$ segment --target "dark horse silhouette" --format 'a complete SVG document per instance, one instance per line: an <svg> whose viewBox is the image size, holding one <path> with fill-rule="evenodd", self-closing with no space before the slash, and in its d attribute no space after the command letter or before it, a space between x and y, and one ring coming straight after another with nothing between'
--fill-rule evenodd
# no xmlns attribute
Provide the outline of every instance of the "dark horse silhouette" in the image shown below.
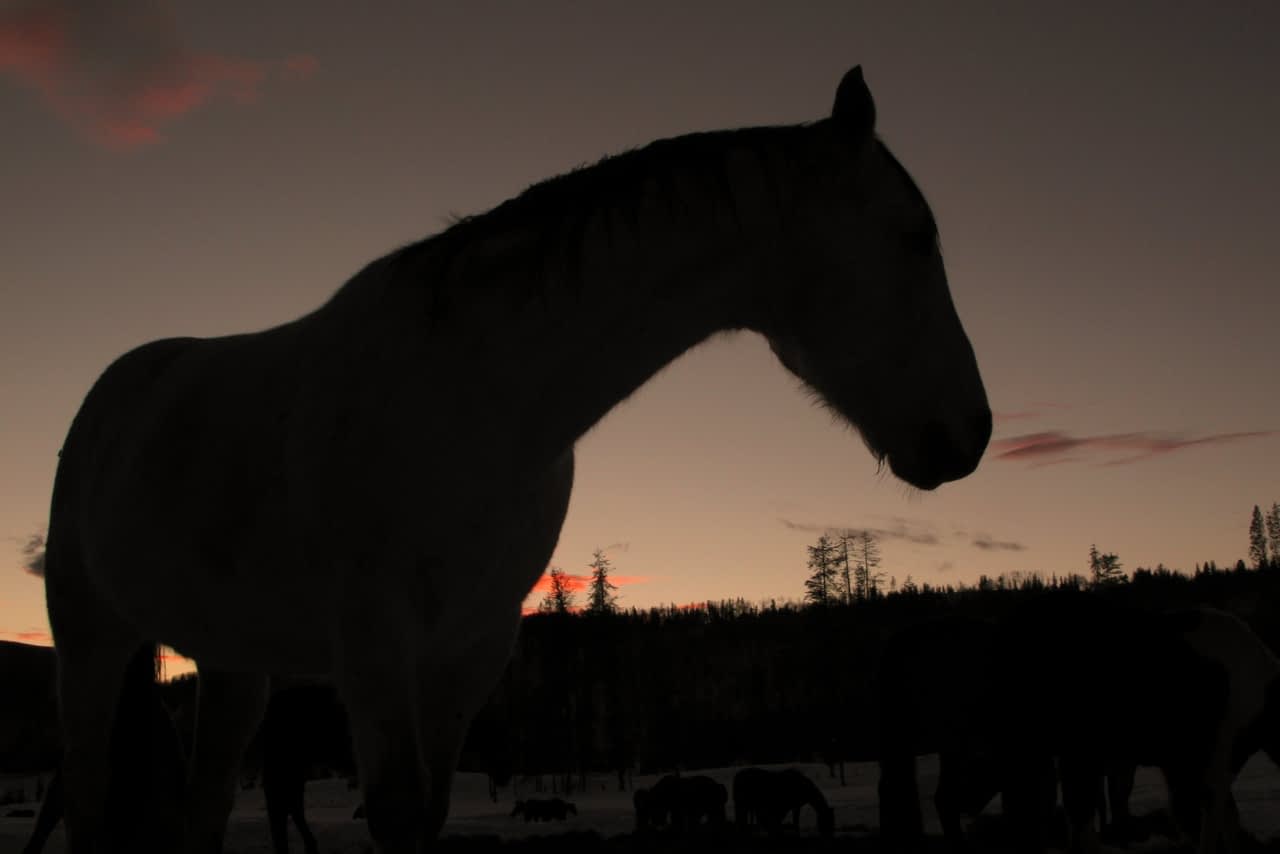
<svg viewBox="0 0 1280 854"><path fill-rule="evenodd" d="M306 854L318 854L319 846L305 818L304 805L305 784L315 766L323 765L343 775L353 776L356 772L345 710L332 685L325 683L298 683L276 687L269 700L257 738L261 752L262 783L273 847L276 854L287 854L289 846L287 824L290 817L301 836Z"/></svg>
<svg viewBox="0 0 1280 854"><path fill-rule="evenodd" d="M825 837L834 833L834 812L815 783L798 770L790 769L774 771L758 768L747 768L736 773L733 782L733 794L736 825L742 828L757 824L772 833L780 830L785 816L790 813L793 826L798 830L800 812L804 806L811 806L816 813L818 830Z"/></svg>
<svg viewBox="0 0 1280 854"><path fill-rule="evenodd" d="M1124 779L1116 770L1139 763L1160 768L1168 784L1171 811L1180 827L1208 852L1231 844L1235 817L1229 782L1251 753L1276 747L1279 688L1275 659L1237 618L1209 608L1161 615L1111 604L1091 594L1055 593L1034 599L995 628L972 621L944 620L907 630L887 646L880 676L882 722L890 734L882 748L880 789L882 832L886 850L919 850L922 832L914 779L914 756L937 750L942 762L936 805L952 847L963 846L959 814L976 812L1000 790L1021 850L1042 850L1055 797L1055 762L1075 848L1096 848L1094 823L1108 770L1118 784Z"/></svg>
<svg viewBox="0 0 1280 854"><path fill-rule="evenodd" d="M525 822L536 821L565 821L569 815L577 815L576 805L559 798L550 799L533 799L517 800L510 815L513 817L523 815Z"/></svg>
<svg viewBox="0 0 1280 854"><path fill-rule="evenodd" d="M705 775L686 776L674 775L663 776L652 788L636 790L633 797L638 832L662 826L669 822L672 829L682 832L690 831L704 822L711 827L724 826L728 793L724 785Z"/></svg>
<svg viewBox="0 0 1280 854"><path fill-rule="evenodd" d="M170 830L152 816L174 814L172 799L182 790L186 772L181 740L154 683L153 649L148 646L140 648L129 664L111 740L112 783L109 804L108 834L122 850L146 850L146 846ZM65 803L61 770L62 742L57 723L56 654L53 648L0 641L0 667L6 676L8 693L0 712L0 772L22 774L54 772L23 854L39 854L63 816ZM140 804L147 821L134 824Z"/></svg>
<svg viewBox="0 0 1280 854"><path fill-rule="evenodd" d="M947 841L956 849L963 846L962 815L977 815L1002 786L996 756L993 702L996 626L990 622L958 616L947 616L906 627L886 642L876 679L879 719L879 787L880 833L887 849L914 849L923 843L923 826L916 775L916 756L939 753L940 769L934 801Z"/></svg>

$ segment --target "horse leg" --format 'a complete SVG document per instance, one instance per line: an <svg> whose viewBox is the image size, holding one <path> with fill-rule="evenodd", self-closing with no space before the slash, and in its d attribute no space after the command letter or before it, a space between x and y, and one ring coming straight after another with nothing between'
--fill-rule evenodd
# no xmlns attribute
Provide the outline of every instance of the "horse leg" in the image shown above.
<svg viewBox="0 0 1280 854"><path fill-rule="evenodd" d="M414 854L418 846L419 829L423 821L422 782L414 749L415 737L411 718L412 698L406 686L410 677L403 656L397 652L402 646L398 638L369 621L356 632L357 643L337 643L335 683L347 711L368 829L380 854Z"/></svg>
<svg viewBox="0 0 1280 854"><path fill-rule="evenodd" d="M45 792L32 834L22 851L22 854L40 854L57 823L62 820L64 809L64 797L61 771L56 770Z"/></svg>
<svg viewBox="0 0 1280 854"><path fill-rule="evenodd" d="M302 838L306 854L319 854L319 848L318 843L307 822L304 809L304 801L305 784L298 788L294 799L290 805L289 812L293 818L295 826Z"/></svg>
<svg viewBox="0 0 1280 854"><path fill-rule="evenodd" d="M296 802L300 808L301 794L305 784L300 775L286 757L272 754L272 744L264 744L264 756L262 778L262 788L264 796L273 851L277 854L289 854L288 820Z"/></svg>
<svg viewBox="0 0 1280 854"><path fill-rule="evenodd" d="M914 851L923 845L923 816L921 811L916 773L916 757L908 752L881 759L878 787L878 801L881 839L888 851Z"/></svg>
<svg viewBox="0 0 1280 854"><path fill-rule="evenodd" d="M1104 773L1103 764L1088 757L1074 757L1064 756L1059 763L1063 805L1067 814L1071 836L1071 851L1076 852L1096 852L1100 850L1095 817L1098 807Z"/></svg>
<svg viewBox="0 0 1280 854"><path fill-rule="evenodd" d="M510 655L520 619L518 610L504 627L480 639L454 660L447 662L432 662L426 655L418 662L416 738L426 794L426 840L434 839L447 819L452 784L467 731L473 718L500 679Z"/></svg>
<svg viewBox="0 0 1280 854"><path fill-rule="evenodd" d="M1106 778L1107 802L1110 812L1110 829L1112 837L1117 841L1124 843L1136 840L1137 832L1129 806L1135 781L1137 767L1136 763L1126 761L1108 763Z"/></svg>
<svg viewBox="0 0 1280 854"><path fill-rule="evenodd" d="M88 854L99 850L100 845L110 848L123 844L121 840L108 840L107 807L110 792L112 732L129 661L139 648L138 640L121 638L111 641L88 632L60 632L54 631L58 654L58 695L64 742L64 757L62 767L69 854Z"/></svg>
<svg viewBox="0 0 1280 854"><path fill-rule="evenodd" d="M228 818L233 805L243 755L265 711L268 692L268 678L262 674L234 673L198 667L197 705L194 741L190 763L184 833L186 854L220 854Z"/></svg>
<svg viewBox="0 0 1280 854"><path fill-rule="evenodd" d="M998 791L998 783L988 774L983 774L984 767L979 762L962 758L945 751L939 758L939 775L934 797L934 804L949 851L960 852L968 850L962 820L964 813L976 814L980 812Z"/></svg>

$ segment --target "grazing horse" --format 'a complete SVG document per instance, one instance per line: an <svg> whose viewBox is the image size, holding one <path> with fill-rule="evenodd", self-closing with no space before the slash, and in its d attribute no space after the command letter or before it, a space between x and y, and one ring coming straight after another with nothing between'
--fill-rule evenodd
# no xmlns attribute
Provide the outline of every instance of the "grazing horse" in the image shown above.
<svg viewBox="0 0 1280 854"><path fill-rule="evenodd" d="M996 628L992 622L960 616L945 616L905 627L889 638L881 654L874 690L878 712L879 808L881 841L888 851L917 851L923 846L923 825L916 773L916 757L939 753L939 776L933 800L945 835L953 851L965 847L961 816L976 816L1000 790L1000 777L996 762L992 703L994 672Z"/></svg>
<svg viewBox="0 0 1280 854"><path fill-rule="evenodd" d="M172 720L155 688L153 650L145 645L134 654L125 677L130 689L124 693L111 737L111 791L109 832L121 845L144 846L155 841L156 822L149 818L139 826L132 819L138 815L138 807L172 811L173 804L165 800L181 790L185 773L181 743ZM6 675L8 691L5 703L0 708L0 772L21 774L53 772L31 834L22 854L39 854L64 814L64 791L61 771L62 739L57 725L56 656L53 648L0 641L0 671Z"/></svg>
<svg viewBox="0 0 1280 854"><path fill-rule="evenodd" d="M1127 798L1132 788L1132 768L1141 763L1159 766L1168 782L1171 812L1180 829L1197 842L1200 853L1238 850L1238 816L1230 786L1246 762L1260 750L1280 766L1280 659L1237 615L1205 606L1168 612L1163 618L1170 629L1184 640L1199 658L1210 664L1210 675L1199 687L1204 691L1219 690L1209 697L1209 708L1215 712L1208 728L1175 734L1159 753L1121 757L1126 760L1108 767L1107 784L1118 789L1111 797L1112 819L1123 832L1128 815Z"/></svg>
<svg viewBox="0 0 1280 854"><path fill-rule="evenodd" d="M571 815L577 816L576 805L560 798L542 799L531 798L523 800L517 800L510 815L512 817L523 815L525 822L536 821L565 821Z"/></svg>
<svg viewBox="0 0 1280 854"><path fill-rule="evenodd" d="M522 602L549 562L569 503L575 441L664 366L719 331L750 330L765 335L779 361L860 433L873 455L906 483L926 491L974 471L991 435L991 414L975 358L950 297L933 213L907 171L875 134L875 107L859 67L839 83L830 116L808 124L699 133L657 142L540 184L498 207L369 263L310 315L263 331L208 339L172 338L140 346L112 363L88 393L63 443L53 491L44 580L58 657L71 854L93 851L104 823L110 724L127 660L140 642L166 643L197 662L200 689L181 850L201 854L220 851L241 757L266 704L268 674L330 675L348 711L371 836L384 854L423 851L441 830L466 726L500 677L519 625ZM848 317L867 321L850 335Z"/></svg>
<svg viewBox="0 0 1280 854"><path fill-rule="evenodd" d="M259 732L262 755L262 784L274 854L288 854L287 822L291 817L302 838L306 854L318 854L319 846L305 818L304 803L305 785L313 766L320 763L348 776L355 773L346 714L331 685L302 683L281 688L272 692Z"/></svg>
<svg viewBox="0 0 1280 854"><path fill-rule="evenodd" d="M1229 784L1245 761L1261 748L1275 759L1280 755L1280 664L1255 635L1235 616L1204 608L1161 615L1119 607L1089 595L1050 594L1020 610L997 628L952 618L903 632L887 645L881 680L882 721L889 727L881 764L881 822L887 851L919 850L921 829L913 775L903 757L937 750L941 757L936 805L952 850L964 849L959 815L976 813L1001 790L1023 849L1042 849L1059 776L1074 849L1096 849L1094 820L1105 778L1113 789L1113 822L1125 823L1128 769L1140 764L1160 767L1168 785L1172 814L1205 853L1233 849L1236 817Z"/></svg>
<svg viewBox="0 0 1280 854"><path fill-rule="evenodd" d="M755 823L772 833L780 830L785 816L790 813L793 826L798 830L800 813L803 807L811 805L816 815L819 834L830 837L834 831L834 812L815 783L795 768L775 771L757 768L747 768L736 773L733 780L733 795L736 824L742 829Z"/></svg>
<svg viewBox="0 0 1280 854"><path fill-rule="evenodd" d="M687 832L704 822L711 827L724 826L728 792L724 785L705 775L683 776L672 774L662 777L652 788L637 790L633 796L638 831L659 827L669 822L674 831Z"/></svg>

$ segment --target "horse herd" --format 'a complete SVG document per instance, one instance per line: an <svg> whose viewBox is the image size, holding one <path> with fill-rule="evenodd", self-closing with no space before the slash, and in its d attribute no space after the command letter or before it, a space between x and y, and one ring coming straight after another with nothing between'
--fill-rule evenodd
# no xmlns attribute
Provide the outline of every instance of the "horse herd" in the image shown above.
<svg viewBox="0 0 1280 854"><path fill-rule="evenodd" d="M964 818L978 815L997 794L1020 851L1044 850L1060 790L1075 850L1092 849L1103 826L1121 842L1134 831L1127 800L1138 765L1160 768L1168 786L1170 813L1181 831L1200 842L1201 851L1234 850L1238 824L1230 785L1244 762L1259 750L1280 763L1280 661L1242 621L1226 612L1204 607L1157 613L1117 606L1090 594L1049 594L997 621L949 615L906 626L885 642L873 693L878 712L880 835L885 851L922 851L924 828L915 769L917 756L939 754L939 774L933 802L951 850L966 851ZM289 851L286 823L292 818L308 854L320 851L302 807L305 781L318 764L352 777L356 771L345 712L331 685L300 683L275 691L250 755L261 773L273 849L279 854ZM167 760L175 743L186 743L152 683L151 659L139 653L127 677L135 689L122 695L147 708L121 715L113 739L113 792L120 792L111 812L137 810L136 793L180 790L185 768ZM0 659L15 690L5 713L0 773L33 773L58 768L60 744L53 716L55 653L48 648L2 643ZM834 813L818 786L800 771L745 768L731 781L735 826L779 832L786 818L798 829L802 808L811 807L820 835L834 833ZM730 792L709 776L670 774L632 796L637 832L725 827ZM62 782L55 772L24 854L38 854L63 811ZM566 800L530 798L516 802L511 815L529 821L563 820L578 811Z"/></svg>
<svg viewBox="0 0 1280 854"><path fill-rule="evenodd" d="M735 823L740 829L757 826L769 832L779 832L788 813L792 826L798 830L802 808L811 807L815 815L819 832L825 837L834 834L834 812L819 788L800 771L793 769L775 771L752 767L737 771L732 783ZM725 825L729 794L724 785L705 775L683 776L673 774L662 777L652 788L636 790L633 797L637 831L641 832L666 826L678 832L688 832L700 826L717 828Z"/></svg>

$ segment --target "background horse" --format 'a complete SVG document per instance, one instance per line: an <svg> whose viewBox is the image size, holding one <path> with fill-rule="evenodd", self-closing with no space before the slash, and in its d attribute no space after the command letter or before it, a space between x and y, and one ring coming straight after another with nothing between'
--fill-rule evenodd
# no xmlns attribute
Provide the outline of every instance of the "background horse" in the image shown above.
<svg viewBox="0 0 1280 854"><path fill-rule="evenodd" d="M742 829L756 824L771 833L779 831L786 816L790 812L793 827L798 831L801 810L806 806L812 807L815 813L819 834L830 837L834 832L834 812L816 785L800 771L793 769L774 771L757 768L747 768L736 773L733 780L733 794L736 825Z"/></svg>
<svg viewBox="0 0 1280 854"><path fill-rule="evenodd" d="M345 711L331 684L291 684L272 691L257 738L261 752L262 784L274 854L287 854L289 845L287 823L290 817L302 838L306 854L318 854L319 846L306 820L304 804L305 785L316 765L323 765L342 775L349 776L356 774Z"/></svg>
<svg viewBox="0 0 1280 854"><path fill-rule="evenodd" d="M382 851L399 854L424 848L441 828L466 727L499 679L519 625L522 602L551 559L570 498L574 443L609 411L677 357L718 332L747 329L765 335L781 363L859 432L874 456L908 484L927 491L975 470L991 434L991 415L974 354L951 301L933 213L908 173L875 133L875 105L858 67L840 81L829 117L808 124L692 134L654 143L535 186L496 209L370 263L315 312L269 330L209 339L173 338L140 346L112 363L87 394L63 444L52 496L44 584L58 655L71 854L91 852L104 823L110 728L127 661L140 642L166 643L197 662L200 686L183 846L188 854L220 851L240 763L267 701L267 673L331 675L349 714L371 834ZM856 336L846 326L854 315L868 321Z"/></svg>
<svg viewBox="0 0 1280 854"><path fill-rule="evenodd" d="M1235 616L1204 608L1164 615L1113 605L1091 595L1055 593L1030 601L994 629L965 620L945 620L904 632L887 646L881 699L886 727L905 720L882 763L881 794L882 833L890 850L918 849L920 824L913 779L897 769L908 753L941 752L937 805L946 835L955 850L964 847L959 814L979 812L994 793L1002 791L1021 848L1042 850L1059 777L1074 848L1097 848L1094 822L1105 776L1114 789L1113 820L1123 824L1127 816L1126 770L1142 764L1160 767L1168 783L1171 811L1181 826L1206 852L1234 846L1235 814L1229 784L1250 754L1275 747L1279 666L1264 645ZM924 660L936 664L936 677L911 690L895 684L895 674L926 674ZM931 743L906 737L930 729L951 735ZM977 659L973 675L955 677L966 655Z"/></svg>
<svg viewBox="0 0 1280 854"><path fill-rule="evenodd" d="M638 832L670 823L673 830L687 832L703 823L715 829L724 825L728 792L724 785L705 775L684 776L672 774L664 776L652 788L637 790L633 796Z"/></svg>
<svg viewBox="0 0 1280 854"><path fill-rule="evenodd" d="M577 816L577 810L575 805L560 798L542 799L531 798L516 801L510 814L513 817L523 815L525 822L536 821L565 821L571 815Z"/></svg>
<svg viewBox="0 0 1280 854"><path fill-rule="evenodd" d="M934 802L944 834L953 851L964 848L961 816L976 816L1001 789L1002 781L997 762L993 707L996 626L991 622L960 616L946 616L903 628L885 643L874 684L878 715L880 777L878 787L881 840L888 851L917 851L923 847L923 824L916 771L916 757L937 752L940 765Z"/></svg>

